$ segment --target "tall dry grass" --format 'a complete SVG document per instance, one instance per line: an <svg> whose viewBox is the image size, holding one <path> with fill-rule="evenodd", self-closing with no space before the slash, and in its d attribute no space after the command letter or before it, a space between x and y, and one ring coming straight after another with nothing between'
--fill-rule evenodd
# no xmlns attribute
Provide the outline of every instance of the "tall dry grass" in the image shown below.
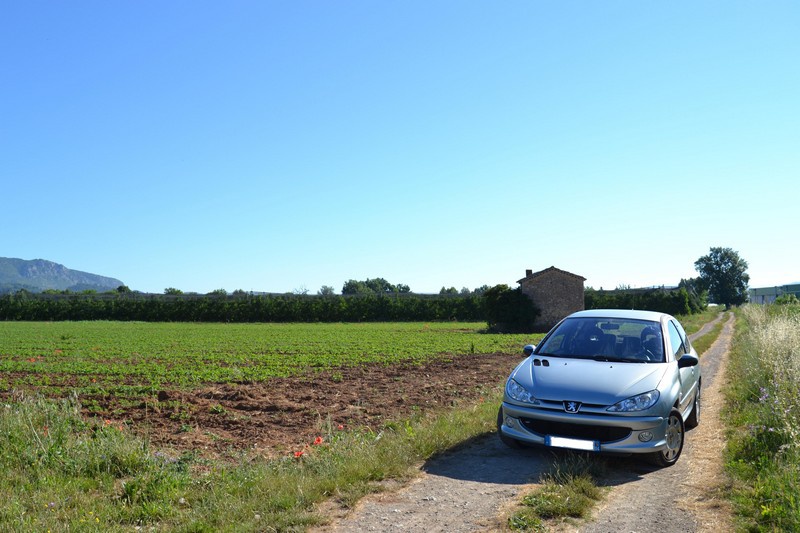
<svg viewBox="0 0 800 533"><path fill-rule="evenodd" d="M772 429L783 435L787 441L784 446L800 447L800 387L800 312L796 312L793 307L783 306L753 306L744 307L744 315L750 326L747 339L755 357L754 363L757 371L763 374L766 379L759 389L759 401L775 424Z"/></svg>
<svg viewBox="0 0 800 533"><path fill-rule="evenodd" d="M741 311L729 367L730 384L726 393L726 419L730 428L726 451L726 468L731 477L733 490L729 492L739 519L738 529L749 531L800 531L800 397L800 306L761 306L749 305Z"/></svg>

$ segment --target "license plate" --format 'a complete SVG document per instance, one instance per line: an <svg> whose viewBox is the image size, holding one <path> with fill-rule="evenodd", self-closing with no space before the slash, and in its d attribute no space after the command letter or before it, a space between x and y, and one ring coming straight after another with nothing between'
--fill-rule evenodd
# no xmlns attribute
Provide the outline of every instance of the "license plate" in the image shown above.
<svg viewBox="0 0 800 533"><path fill-rule="evenodd" d="M547 446L572 449L599 452L600 450L600 445L599 441L584 440L553 436L545 436L545 445Z"/></svg>

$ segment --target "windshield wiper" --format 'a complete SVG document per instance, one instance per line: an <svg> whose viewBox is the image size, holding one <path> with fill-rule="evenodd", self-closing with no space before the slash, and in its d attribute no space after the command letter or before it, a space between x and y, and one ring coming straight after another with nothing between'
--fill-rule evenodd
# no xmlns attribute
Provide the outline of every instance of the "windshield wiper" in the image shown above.
<svg viewBox="0 0 800 533"><path fill-rule="evenodd" d="M595 355L590 358L596 361L607 362L629 362L627 363L634 362L630 359L617 357L604 355Z"/></svg>
<svg viewBox="0 0 800 533"><path fill-rule="evenodd" d="M563 357L565 356L553 353L542 352L542 353L533 354L540 357Z"/></svg>

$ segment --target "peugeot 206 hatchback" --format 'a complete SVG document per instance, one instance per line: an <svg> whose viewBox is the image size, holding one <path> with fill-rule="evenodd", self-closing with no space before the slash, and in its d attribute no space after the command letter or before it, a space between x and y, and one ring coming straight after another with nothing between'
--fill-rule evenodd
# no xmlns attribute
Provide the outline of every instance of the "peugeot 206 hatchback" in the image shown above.
<svg viewBox="0 0 800 533"><path fill-rule="evenodd" d="M503 402L499 410L497 423L499 436L508 446L518 446L524 443L597 452L629 454L642 454L660 466L670 466L679 459L684 443L685 429L699 424L701 377L698 357L680 323L672 316L658 312L627 310L592 310L574 313L560 321L537 346L525 346L524 353L528 356L512 372L506 383Z"/></svg>

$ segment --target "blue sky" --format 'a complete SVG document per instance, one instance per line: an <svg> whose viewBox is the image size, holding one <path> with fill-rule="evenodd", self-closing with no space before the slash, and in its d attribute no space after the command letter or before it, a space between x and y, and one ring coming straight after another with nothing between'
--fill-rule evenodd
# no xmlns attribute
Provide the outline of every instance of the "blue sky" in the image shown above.
<svg viewBox="0 0 800 533"><path fill-rule="evenodd" d="M0 7L0 256L52 260L76 269L119 278L133 289L161 293L167 286L200 293L217 289L280 292L341 288L346 280L382 277L418 292L506 283L513 287L526 271L554 266L584 276L592 287L668 285L697 275L693 263L713 246L732 247L748 262L752 287L800 281L800 172L800 2L440 1L234 1L4 2Z"/></svg>

